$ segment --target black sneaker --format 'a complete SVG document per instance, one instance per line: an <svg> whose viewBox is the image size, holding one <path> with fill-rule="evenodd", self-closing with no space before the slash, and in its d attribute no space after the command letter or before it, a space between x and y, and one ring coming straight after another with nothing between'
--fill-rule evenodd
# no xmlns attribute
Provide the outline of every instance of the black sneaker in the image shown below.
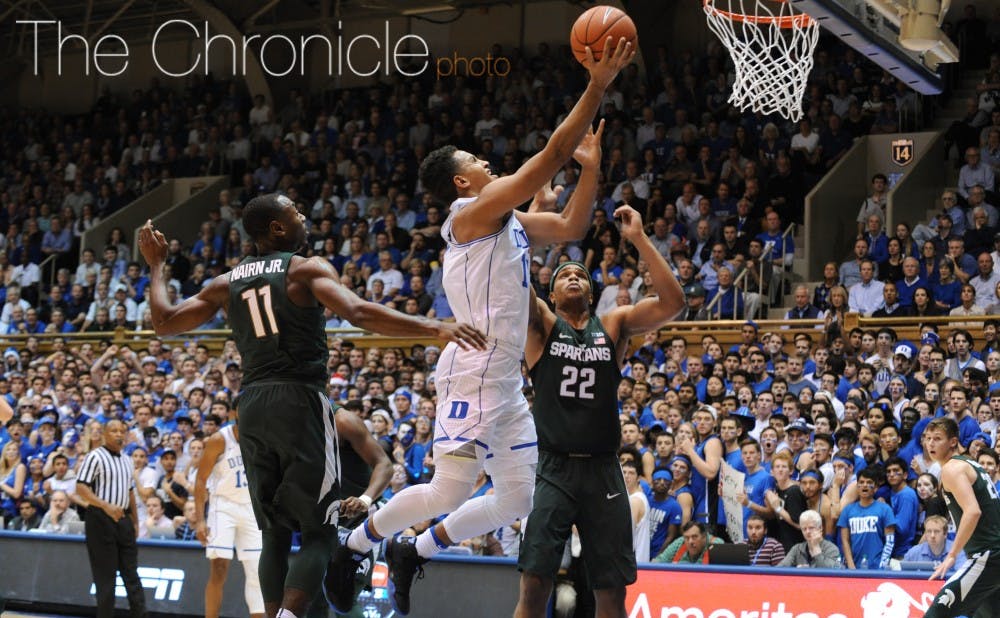
<svg viewBox="0 0 1000 618"><path fill-rule="evenodd" d="M356 598L355 589L355 578L360 561L365 555L355 553L343 543L335 551L332 557L323 580L323 589L325 597L329 604L342 614L348 613L353 607Z"/></svg>
<svg viewBox="0 0 1000 618"><path fill-rule="evenodd" d="M424 575L422 567L428 560L419 556L416 549L414 537L403 536L387 541L384 558L388 566L389 582L389 590L394 608L400 615L407 615L410 610L410 588L414 579L422 579Z"/></svg>

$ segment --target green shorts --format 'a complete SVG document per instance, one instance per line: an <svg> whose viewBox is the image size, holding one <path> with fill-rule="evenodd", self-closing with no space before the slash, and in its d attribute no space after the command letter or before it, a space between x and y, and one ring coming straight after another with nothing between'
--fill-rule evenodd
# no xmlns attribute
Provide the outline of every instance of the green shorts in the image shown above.
<svg viewBox="0 0 1000 618"><path fill-rule="evenodd" d="M630 505L619 462L614 454L585 457L577 457L540 451L536 480L533 509L526 524L518 561L519 570L554 579L559 570L566 544L575 523L580 535L582 548L581 556L590 586L595 589L616 588L633 583L636 579L636 561L633 547Z"/></svg>
<svg viewBox="0 0 1000 618"><path fill-rule="evenodd" d="M958 616L971 616L975 618L991 618L1000 616L1000 550L992 550L969 556L966 562L948 580L936 596L925 614L925 618L950 618Z"/></svg>
<svg viewBox="0 0 1000 618"><path fill-rule="evenodd" d="M239 440L256 520L261 530L279 526L298 531L318 530L329 525L336 531L340 494L340 467L333 408L324 394L309 386L287 383L257 383L244 389L239 398Z"/></svg>

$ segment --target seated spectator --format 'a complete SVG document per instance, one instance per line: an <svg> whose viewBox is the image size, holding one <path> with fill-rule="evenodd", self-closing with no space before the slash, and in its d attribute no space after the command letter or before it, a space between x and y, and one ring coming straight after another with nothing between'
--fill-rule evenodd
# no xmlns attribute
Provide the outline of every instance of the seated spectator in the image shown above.
<svg viewBox="0 0 1000 618"><path fill-rule="evenodd" d="M965 200L969 200L972 189L977 185L992 192L996 187L993 169L981 161L980 151L978 147L970 147L965 150L965 163L960 170L957 190L959 195Z"/></svg>
<svg viewBox="0 0 1000 618"><path fill-rule="evenodd" d="M908 257L903 260L902 266L903 277L896 282L896 289L900 305L904 307L911 307L913 302L913 296L914 290L918 287L926 287L927 283L922 277L920 273L920 263L916 258Z"/></svg>
<svg viewBox="0 0 1000 618"><path fill-rule="evenodd" d="M175 534L174 538L177 540L192 541L197 540L196 529L196 508L194 499L188 499L184 507L183 515L175 517L172 523L175 529Z"/></svg>
<svg viewBox="0 0 1000 618"><path fill-rule="evenodd" d="M799 526L805 541L793 546L778 566L786 567L842 569L841 555L839 550L835 544L825 539L823 535L823 520L819 513L813 510L808 510L803 512L799 518Z"/></svg>
<svg viewBox="0 0 1000 618"><path fill-rule="evenodd" d="M930 286L935 300L935 305L939 311L948 312L961 304L961 291L962 283L955 277L956 270L954 261L949 258L945 258L940 263L938 269L939 274L938 281Z"/></svg>
<svg viewBox="0 0 1000 618"><path fill-rule="evenodd" d="M794 305L785 315L785 320L823 319L826 313L809 302L809 291L807 286L803 284L798 284L794 291Z"/></svg>
<svg viewBox="0 0 1000 618"><path fill-rule="evenodd" d="M949 523L946 517L939 515L929 515L924 522L924 528L923 541L909 549L901 559L906 562L929 562L935 568L941 563L952 547L953 541L948 538L948 531ZM958 554L953 568L958 569L966 562L966 556L963 550Z"/></svg>
<svg viewBox="0 0 1000 618"><path fill-rule="evenodd" d="M888 238L883 229L883 221L878 215L874 214L868 217L866 234L864 235L869 247L869 257L877 264L884 262L889 259L888 244Z"/></svg>
<svg viewBox="0 0 1000 618"><path fill-rule="evenodd" d="M839 274L840 284L846 288L849 289L861 281L861 275L860 271L862 262L867 259L869 252L869 245L867 239L863 238L858 238L854 244L854 259L842 263L839 268Z"/></svg>
<svg viewBox="0 0 1000 618"><path fill-rule="evenodd" d="M11 531L26 532L39 528L42 520L37 507L29 500L23 499L18 502L18 514L7 522L6 529Z"/></svg>
<svg viewBox="0 0 1000 618"><path fill-rule="evenodd" d="M824 265L823 272L823 280L816 286L813 297L812 305L825 312L829 307L829 298L830 290L839 284L839 276L837 264L834 262L828 262Z"/></svg>
<svg viewBox="0 0 1000 618"><path fill-rule="evenodd" d="M75 509L69 507L72 506L69 498L65 492L58 490L51 495L49 508L42 520L39 528L47 533L56 534L65 534L69 533L69 524L81 521Z"/></svg>
<svg viewBox="0 0 1000 618"><path fill-rule="evenodd" d="M991 254L987 251L983 251L978 254L977 260L978 272L968 283L975 288L976 294L976 304L981 307L986 308L996 301L995 292L997 284L1000 283L1000 273L995 269L993 260Z"/></svg>
<svg viewBox="0 0 1000 618"><path fill-rule="evenodd" d="M936 238L939 227L939 221L942 216L946 216L949 220L951 233L957 236L963 236L966 230L966 220L965 213L958 202L957 195L954 191L946 190L941 194L942 211L926 225L921 224L916 226L913 231L913 237L919 243Z"/></svg>
<svg viewBox="0 0 1000 618"><path fill-rule="evenodd" d="M712 544L722 544L722 539L709 534L706 524L696 521L689 521L682 526L682 535L667 546L665 550L653 559L653 562L666 563L678 563L709 564L708 546Z"/></svg>
<svg viewBox="0 0 1000 618"><path fill-rule="evenodd" d="M967 229L973 226L975 209L982 207L987 215L987 226L995 229L1000 223L1000 213L995 206L987 202L988 192L994 191L977 184L970 189L968 199L968 203L966 213L966 219Z"/></svg>
<svg viewBox="0 0 1000 618"><path fill-rule="evenodd" d="M897 284L890 281L883 284L883 306L872 313L872 317L903 317L911 315L911 307L903 306L899 300Z"/></svg>
<svg viewBox="0 0 1000 618"><path fill-rule="evenodd" d="M903 278L903 264L906 257L902 249L902 244L897 236L888 239L886 247L887 254L885 259L877 264L878 279L883 282L894 282Z"/></svg>
<svg viewBox="0 0 1000 618"><path fill-rule="evenodd" d="M719 300L711 312L711 317L717 319L742 319L744 315L744 301L742 292L733 283L734 274L728 269L724 267L717 272L718 278L718 287L714 292L710 292L707 299L709 304L718 296Z"/></svg>
<svg viewBox="0 0 1000 618"><path fill-rule="evenodd" d="M978 255L983 252L987 252L991 249L997 229L988 225L988 216L984 207L981 205L974 208L970 215L972 221L963 238L965 247L970 255Z"/></svg>
<svg viewBox="0 0 1000 618"><path fill-rule="evenodd" d="M174 526L172 520L164 514L163 501L159 495L152 495L146 501L146 505L147 517L145 523L147 533L147 539L153 528L166 528Z"/></svg>
<svg viewBox="0 0 1000 618"><path fill-rule="evenodd" d="M710 294L714 294L719 286L719 278L718 274L721 269L729 270L731 274L735 275L735 270L731 264L725 261L725 245L722 243L717 243L713 245L711 252L710 259L704 263L699 272L697 278L705 289Z"/></svg>
<svg viewBox="0 0 1000 618"><path fill-rule="evenodd" d="M962 284L960 294L961 304L950 311L948 315L953 316L980 316L985 315L985 309L976 303L976 290L972 285L966 284ZM960 326L965 324L959 323L953 323L952 326Z"/></svg>
<svg viewBox="0 0 1000 618"><path fill-rule="evenodd" d="M884 301L883 292L884 284L874 279L874 265L872 261L866 258L860 263L860 276L861 280L849 289L849 305L851 311L861 313L868 316L883 306Z"/></svg>
<svg viewBox="0 0 1000 618"><path fill-rule="evenodd" d="M780 566L785 557L785 550L779 541L773 537L767 536L765 519L762 515L755 513L748 517L745 525L747 532L747 544L750 566Z"/></svg>

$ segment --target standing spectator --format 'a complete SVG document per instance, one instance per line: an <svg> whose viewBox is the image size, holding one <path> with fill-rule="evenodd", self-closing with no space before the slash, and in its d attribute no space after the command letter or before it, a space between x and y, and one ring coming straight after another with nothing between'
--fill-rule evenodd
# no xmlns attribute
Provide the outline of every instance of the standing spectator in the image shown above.
<svg viewBox="0 0 1000 618"><path fill-rule="evenodd" d="M856 486L859 500L844 507L837 522L839 528L846 566L850 569L885 569L892 555L895 541L895 520L893 512L889 505L874 499L878 475L877 471L869 467L858 472Z"/></svg>
<svg viewBox="0 0 1000 618"><path fill-rule="evenodd" d="M883 173L878 173L873 176L871 181L872 189L872 194L865 199L859 211L857 218L858 238L864 234L869 217L873 215L877 215L883 224L885 220L885 210L887 202L887 195L888 179Z"/></svg>
<svg viewBox="0 0 1000 618"><path fill-rule="evenodd" d="M899 457L891 457L885 461L884 467L888 485L891 491L890 503L896 524L896 540L893 557L902 558L912 547L916 539L916 532L919 508L919 501L915 491L907 483L907 477L909 470L909 464Z"/></svg>
<svg viewBox="0 0 1000 618"><path fill-rule="evenodd" d="M640 476L636 462L625 462L622 466L626 489L628 494L631 513L633 546L636 556L636 562L649 562L651 558L649 554L650 546L650 512L648 500L639 482Z"/></svg>
<svg viewBox="0 0 1000 618"><path fill-rule="evenodd" d="M77 493L88 505L85 521L86 542L92 573L96 588L98 618L111 618L114 614L116 572L123 579L129 602L130 613L134 618L144 616L146 612L143 588L137 573L137 556L136 535L139 528L133 490L133 463L121 453L126 437L126 427L121 421L111 420L104 427L104 444L89 453L81 465L77 485Z"/></svg>

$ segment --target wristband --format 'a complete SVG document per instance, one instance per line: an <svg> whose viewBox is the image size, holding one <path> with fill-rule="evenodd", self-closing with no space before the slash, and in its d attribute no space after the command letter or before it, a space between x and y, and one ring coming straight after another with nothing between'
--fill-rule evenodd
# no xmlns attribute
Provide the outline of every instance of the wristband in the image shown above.
<svg viewBox="0 0 1000 618"><path fill-rule="evenodd" d="M368 496L369 495L363 494L358 497L358 499L364 503L366 508L370 507L373 501L371 500L373 499Z"/></svg>

